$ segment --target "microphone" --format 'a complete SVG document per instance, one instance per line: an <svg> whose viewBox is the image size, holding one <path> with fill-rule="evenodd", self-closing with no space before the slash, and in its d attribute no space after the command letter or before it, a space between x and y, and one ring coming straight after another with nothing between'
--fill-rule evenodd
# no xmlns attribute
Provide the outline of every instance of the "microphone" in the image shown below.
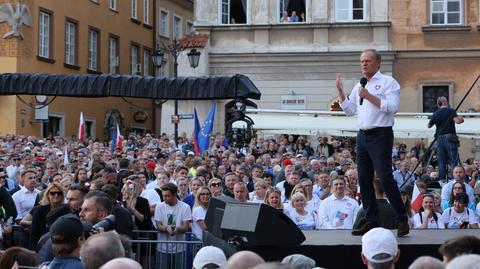
<svg viewBox="0 0 480 269"><path fill-rule="evenodd" d="M360 81L360 83L363 88L365 87L367 83L367 79L364 77L362 77ZM360 98L360 105L363 105L363 102L364 98Z"/></svg>

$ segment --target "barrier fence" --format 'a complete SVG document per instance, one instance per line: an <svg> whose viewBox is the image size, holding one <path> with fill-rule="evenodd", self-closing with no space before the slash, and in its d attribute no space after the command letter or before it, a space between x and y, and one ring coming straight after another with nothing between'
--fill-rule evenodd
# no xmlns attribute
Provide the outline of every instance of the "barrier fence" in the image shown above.
<svg viewBox="0 0 480 269"><path fill-rule="evenodd" d="M148 231L134 230L132 233L132 237L131 241L132 245L132 250L130 256L141 264L144 269L188 269L192 268L193 258L203 245L203 242L199 240L191 233L185 233L185 241L157 240L158 231Z"/></svg>

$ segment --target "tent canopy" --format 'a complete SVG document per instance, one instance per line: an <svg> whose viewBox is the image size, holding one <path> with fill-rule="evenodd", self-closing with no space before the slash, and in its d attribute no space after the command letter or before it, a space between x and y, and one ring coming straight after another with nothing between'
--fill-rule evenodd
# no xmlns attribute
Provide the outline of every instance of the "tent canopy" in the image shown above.
<svg viewBox="0 0 480 269"><path fill-rule="evenodd" d="M83 97L104 97L108 96L179 100L193 100L249 98L259 100L261 93L249 78L243 75L225 76L186 77L172 78L145 76L106 74L97 75L89 74L52 74L6 73L0 75L0 95L37 95Z"/></svg>
<svg viewBox="0 0 480 269"><path fill-rule="evenodd" d="M255 123L254 128L265 133L274 133L310 135L356 136L358 130L357 123L357 117L348 117L342 112L318 111L294 111L259 109L248 109L248 115ZM395 117L395 124L393 128L396 138L433 138L435 131L435 126L431 129L427 128L429 113L397 113ZM464 123L455 126L457 134L463 137L477 139L480 137L480 113L458 113L466 118Z"/></svg>

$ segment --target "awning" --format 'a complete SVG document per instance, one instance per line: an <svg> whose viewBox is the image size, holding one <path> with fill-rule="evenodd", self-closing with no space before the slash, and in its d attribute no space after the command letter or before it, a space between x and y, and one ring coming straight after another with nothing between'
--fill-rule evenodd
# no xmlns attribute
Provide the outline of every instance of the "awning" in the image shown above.
<svg viewBox="0 0 480 269"><path fill-rule="evenodd" d="M50 74L6 73L0 75L0 95L37 95L83 97L129 97L176 100L200 100L249 98L259 100L261 96L260 92L250 79L244 75L224 76L186 77L173 78L108 74L95 75L91 74Z"/></svg>

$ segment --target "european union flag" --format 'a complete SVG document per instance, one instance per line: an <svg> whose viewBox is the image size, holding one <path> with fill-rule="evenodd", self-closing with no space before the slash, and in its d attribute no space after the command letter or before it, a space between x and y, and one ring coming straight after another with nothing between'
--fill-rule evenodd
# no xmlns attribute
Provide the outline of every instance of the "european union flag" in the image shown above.
<svg viewBox="0 0 480 269"><path fill-rule="evenodd" d="M199 149L200 153L202 153L207 150L208 150L209 147L210 135L212 131L213 127L213 123L215 118L216 110L216 103L214 103L207 117L207 118L198 134L198 141Z"/></svg>

